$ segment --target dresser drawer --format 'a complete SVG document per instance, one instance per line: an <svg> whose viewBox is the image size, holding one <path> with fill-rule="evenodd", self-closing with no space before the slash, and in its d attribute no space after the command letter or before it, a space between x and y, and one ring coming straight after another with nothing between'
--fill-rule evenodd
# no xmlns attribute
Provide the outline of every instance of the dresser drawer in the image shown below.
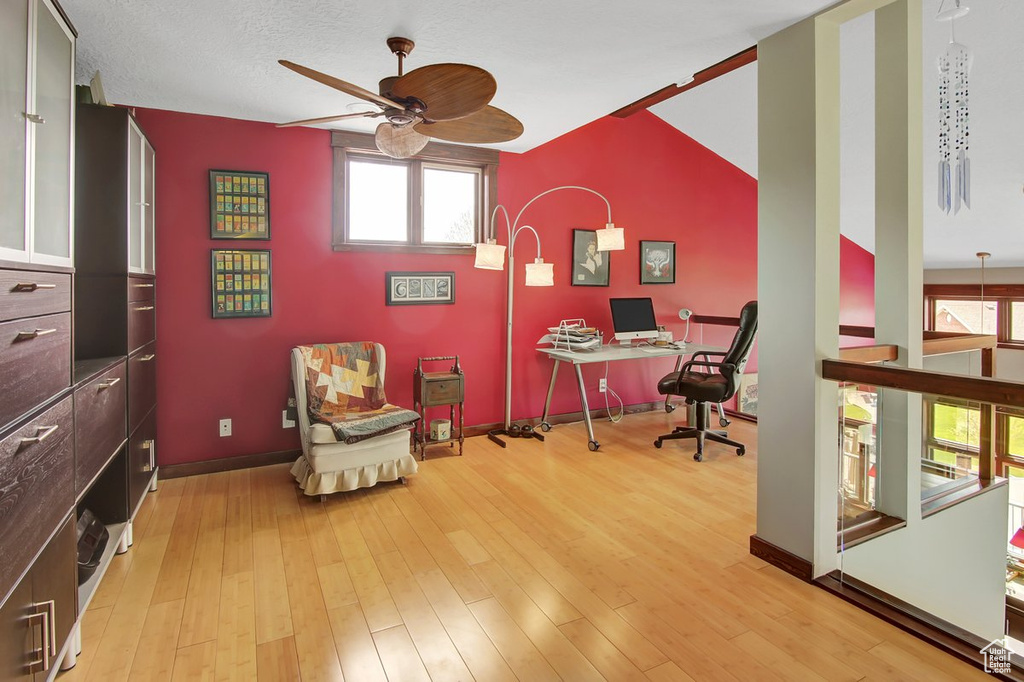
<svg viewBox="0 0 1024 682"><path fill-rule="evenodd" d="M21 575L40 548L41 543L70 511L74 502L73 432L72 399L70 395L63 400L9 435L0 444L0 564L0 595L6 594Z"/></svg>
<svg viewBox="0 0 1024 682"><path fill-rule="evenodd" d="M5 425L25 414L44 401L69 386L71 381L71 313L17 320L0 324L0 426Z"/></svg>
<svg viewBox="0 0 1024 682"><path fill-rule="evenodd" d="M128 279L128 301L133 302L147 300L155 300L155 279L151 278L131 276Z"/></svg>
<svg viewBox="0 0 1024 682"><path fill-rule="evenodd" d="M75 390L74 395L76 465L75 470L75 491L80 494L99 472L102 467L121 445L126 438L127 362L122 362Z"/></svg>
<svg viewBox="0 0 1024 682"><path fill-rule="evenodd" d="M155 339L155 302L151 299L128 303L128 354L132 353Z"/></svg>
<svg viewBox="0 0 1024 682"><path fill-rule="evenodd" d="M71 275L67 274L10 270L0 270L0 321L65 312L71 310Z"/></svg>
<svg viewBox="0 0 1024 682"><path fill-rule="evenodd" d="M133 514L147 490L156 465L156 411L152 410L143 420L129 440L128 459L129 514Z"/></svg>
<svg viewBox="0 0 1024 682"><path fill-rule="evenodd" d="M130 436L138 427L144 418L156 404L156 366L155 343L150 343L128 358L128 432Z"/></svg>
<svg viewBox="0 0 1024 682"><path fill-rule="evenodd" d="M463 398L462 382L456 374L443 378L434 378L426 377L423 381L423 389L422 404L426 406L443 405L461 402Z"/></svg>

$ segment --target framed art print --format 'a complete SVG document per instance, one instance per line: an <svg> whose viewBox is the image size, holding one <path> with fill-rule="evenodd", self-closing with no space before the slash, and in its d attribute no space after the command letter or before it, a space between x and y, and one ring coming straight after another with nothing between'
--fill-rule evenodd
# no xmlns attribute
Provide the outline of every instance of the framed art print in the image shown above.
<svg viewBox="0 0 1024 682"><path fill-rule="evenodd" d="M268 173L243 171L209 170L210 198L210 214L211 218L210 235L211 239L240 239L263 240L270 239L270 190Z"/></svg>
<svg viewBox="0 0 1024 682"><path fill-rule="evenodd" d="M226 250L212 249L211 255L212 315L213 319L251 317L270 317L272 312L271 250Z"/></svg>
<svg viewBox="0 0 1024 682"><path fill-rule="evenodd" d="M454 304L455 300L455 272L386 272L386 305L421 305Z"/></svg>
<svg viewBox="0 0 1024 682"><path fill-rule="evenodd" d="M609 286L610 272L610 252L603 252L597 251L596 231L590 230L574 229L572 246L573 262L571 285L576 286Z"/></svg>
<svg viewBox="0 0 1024 682"><path fill-rule="evenodd" d="M675 283L675 242L665 241L640 241L640 284L670 284Z"/></svg>

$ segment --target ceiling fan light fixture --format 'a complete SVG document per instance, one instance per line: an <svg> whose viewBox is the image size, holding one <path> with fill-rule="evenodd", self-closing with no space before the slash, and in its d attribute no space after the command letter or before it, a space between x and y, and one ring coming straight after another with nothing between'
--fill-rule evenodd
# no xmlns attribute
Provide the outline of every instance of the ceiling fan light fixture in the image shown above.
<svg viewBox="0 0 1024 682"><path fill-rule="evenodd" d="M375 134L376 147L385 154L393 158L406 158L417 155L426 145L429 141L429 137L420 134L411 126L397 127L389 123L381 123L377 128Z"/></svg>

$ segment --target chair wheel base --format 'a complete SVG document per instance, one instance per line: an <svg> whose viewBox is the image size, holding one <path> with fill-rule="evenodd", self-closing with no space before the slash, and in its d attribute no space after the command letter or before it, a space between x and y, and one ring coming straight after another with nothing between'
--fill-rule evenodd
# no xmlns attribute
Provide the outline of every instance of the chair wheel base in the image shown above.
<svg viewBox="0 0 1024 682"><path fill-rule="evenodd" d="M704 459L702 453L698 452L693 455L693 459L698 462L700 462Z"/></svg>
<svg viewBox="0 0 1024 682"><path fill-rule="evenodd" d="M737 451L737 456L741 456L741 457L745 455L745 448L738 448Z"/></svg>
<svg viewBox="0 0 1024 682"><path fill-rule="evenodd" d="M661 439L659 439L654 441L654 447L660 449L661 449L663 444Z"/></svg>
<svg viewBox="0 0 1024 682"><path fill-rule="evenodd" d="M599 449L600 445L599 442L593 440L588 442L588 446L590 450L590 451L595 452Z"/></svg>

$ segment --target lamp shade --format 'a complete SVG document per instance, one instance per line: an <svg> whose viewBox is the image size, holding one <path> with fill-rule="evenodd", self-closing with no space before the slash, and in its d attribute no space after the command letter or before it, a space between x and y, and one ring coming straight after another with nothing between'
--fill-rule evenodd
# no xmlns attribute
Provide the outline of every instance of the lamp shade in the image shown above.
<svg viewBox="0 0 1024 682"><path fill-rule="evenodd" d="M616 228L613 223L608 223L606 228L601 230L596 231L597 247L597 251L625 250L624 231L622 228Z"/></svg>
<svg viewBox="0 0 1024 682"><path fill-rule="evenodd" d="M1019 528L1012 537L1010 541L1010 544L1017 548L1024 549L1024 528Z"/></svg>
<svg viewBox="0 0 1024 682"><path fill-rule="evenodd" d="M534 263L530 263L526 264L526 286L554 286L553 263L545 263L542 258L537 258Z"/></svg>
<svg viewBox="0 0 1024 682"><path fill-rule="evenodd" d="M430 140L430 138L417 132L411 125L403 127L397 127L389 123L381 123L377 128L375 134L375 142L378 149L385 154L394 158L406 158L414 156L422 150Z"/></svg>
<svg viewBox="0 0 1024 682"><path fill-rule="evenodd" d="M495 270L503 270L504 268L506 246L493 243L477 243L476 248L474 267L482 269Z"/></svg>
<svg viewBox="0 0 1024 682"><path fill-rule="evenodd" d="M689 320L693 313L690 309L683 308L679 310L678 315L681 320Z"/></svg>

